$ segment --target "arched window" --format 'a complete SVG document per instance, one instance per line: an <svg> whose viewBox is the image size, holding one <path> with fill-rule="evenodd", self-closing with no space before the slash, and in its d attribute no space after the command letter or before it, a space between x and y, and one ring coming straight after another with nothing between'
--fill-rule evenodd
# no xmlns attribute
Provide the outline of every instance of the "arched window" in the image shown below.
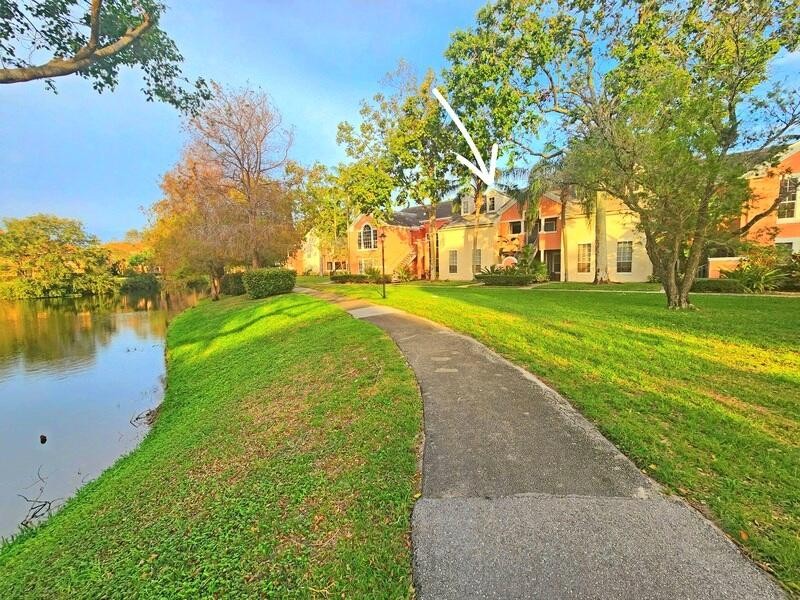
<svg viewBox="0 0 800 600"><path fill-rule="evenodd" d="M378 247L377 233L377 229L373 228L368 224L365 224L359 233L358 238L358 249L374 249Z"/></svg>

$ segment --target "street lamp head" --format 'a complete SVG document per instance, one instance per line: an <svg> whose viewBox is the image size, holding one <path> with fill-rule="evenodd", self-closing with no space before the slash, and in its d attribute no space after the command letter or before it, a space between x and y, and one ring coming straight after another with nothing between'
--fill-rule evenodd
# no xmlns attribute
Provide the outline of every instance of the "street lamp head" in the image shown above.
<svg viewBox="0 0 800 600"><path fill-rule="evenodd" d="M379 235L379 239L383 242L387 236L386 236L385 232L381 231Z"/></svg>

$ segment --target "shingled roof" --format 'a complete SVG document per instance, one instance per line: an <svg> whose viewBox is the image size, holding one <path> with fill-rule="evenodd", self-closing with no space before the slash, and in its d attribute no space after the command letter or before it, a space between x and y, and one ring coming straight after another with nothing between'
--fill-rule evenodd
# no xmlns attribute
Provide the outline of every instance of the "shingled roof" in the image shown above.
<svg viewBox="0 0 800 600"><path fill-rule="evenodd" d="M427 207L420 205L414 205L395 212L387 219L387 224L408 227L416 227L428 221L428 211ZM453 203L449 201L436 204L436 219L444 219L453 217Z"/></svg>

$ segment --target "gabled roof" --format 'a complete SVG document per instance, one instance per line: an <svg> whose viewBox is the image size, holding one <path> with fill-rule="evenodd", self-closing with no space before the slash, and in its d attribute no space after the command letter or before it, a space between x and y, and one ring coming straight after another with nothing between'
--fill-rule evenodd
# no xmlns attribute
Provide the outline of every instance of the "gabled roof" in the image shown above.
<svg viewBox="0 0 800 600"><path fill-rule="evenodd" d="M758 177L763 176L769 168L778 164L793 154L800 151L800 141L784 146L772 146L759 150L752 150L739 152L728 155L729 160L736 162L756 164L751 170L744 174L744 178Z"/></svg>
<svg viewBox="0 0 800 600"><path fill-rule="evenodd" d="M421 205L414 205L394 212L386 221L388 225L402 226L407 227L416 227L428 221L428 208ZM453 203L449 201L437 203L435 213L436 219L447 219L453 217Z"/></svg>
<svg viewBox="0 0 800 600"><path fill-rule="evenodd" d="M517 201L503 194L498 192L495 198L501 202L492 213L481 212L478 217L478 225L490 225L499 221L502 213ZM466 215L459 214L455 215L451 221L442 228L455 228L467 226L474 226L473 213ZM470 195L465 195L463 199L471 200Z"/></svg>

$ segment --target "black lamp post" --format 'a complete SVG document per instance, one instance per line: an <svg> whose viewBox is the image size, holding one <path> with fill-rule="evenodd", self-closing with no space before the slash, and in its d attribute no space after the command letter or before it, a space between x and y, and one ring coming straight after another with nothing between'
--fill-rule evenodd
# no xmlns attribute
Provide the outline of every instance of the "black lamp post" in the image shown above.
<svg viewBox="0 0 800 600"><path fill-rule="evenodd" d="M381 244L382 281L382 296L384 300L386 297L386 288L385 265L385 243L386 235L384 231L382 230L379 235L379 237Z"/></svg>

